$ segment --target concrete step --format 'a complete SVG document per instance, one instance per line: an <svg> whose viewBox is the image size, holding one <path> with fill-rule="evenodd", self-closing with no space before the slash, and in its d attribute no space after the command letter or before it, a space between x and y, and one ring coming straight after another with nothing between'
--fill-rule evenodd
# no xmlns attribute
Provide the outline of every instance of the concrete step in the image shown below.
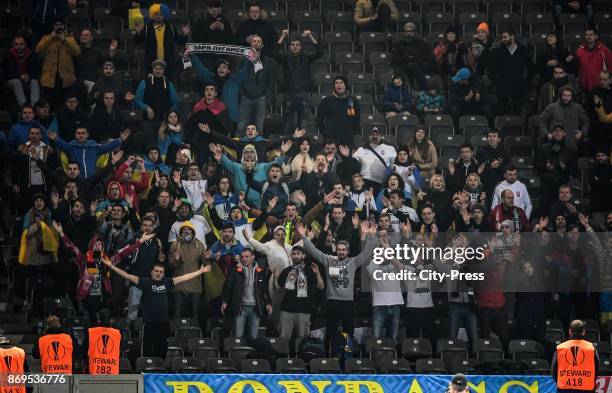
<svg viewBox="0 0 612 393"><path fill-rule="evenodd" d="M0 326L6 333L11 334L30 334L34 333L35 329L34 324L30 323L2 323Z"/></svg>
<svg viewBox="0 0 612 393"><path fill-rule="evenodd" d="M4 312L0 314L0 320L1 320L6 323L23 323L27 322L26 315L25 313L5 312Z"/></svg>

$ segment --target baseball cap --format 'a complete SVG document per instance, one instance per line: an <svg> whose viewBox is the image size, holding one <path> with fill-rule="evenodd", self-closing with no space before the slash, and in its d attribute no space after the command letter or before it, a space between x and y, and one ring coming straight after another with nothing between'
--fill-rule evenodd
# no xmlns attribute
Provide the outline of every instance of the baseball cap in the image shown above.
<svg viewBox="0 0 612 393"><path fill-rule="evenodd" d="M380 129L379 131L378 127L373 127L369 132L368 134L371 134L376 133L381 134Z"/></svg>
<svg viewBox="0 0 612 393"><path fill-rule="evenodd" d="M457 374L455 375L454 375L451 381L451 384L457 389L467 389L468 382L466 377L462 374Z"/></svg>
<svg viewBox="0 0 612 393"><path fill-rule="evenodd" d="M455 82L463 81L464 80L468 80L471 76L471 72L469 68L462 68L457 71L456 75L451 78Z"/></svg>

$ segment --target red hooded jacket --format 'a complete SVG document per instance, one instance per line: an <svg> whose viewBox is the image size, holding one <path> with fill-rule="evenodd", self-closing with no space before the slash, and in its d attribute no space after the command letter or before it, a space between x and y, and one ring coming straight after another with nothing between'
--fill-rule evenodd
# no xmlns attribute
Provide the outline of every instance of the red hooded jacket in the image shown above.
<svg viewBox="0 0 612 393"><path fill-rule="evenodd" d="M612 69L612 52L608 49L604 43L600 41L596 41L593 49L589 49L586 43L581 44L576 50L575 56L576 56L579 66L579 70L578 77L581 89L584 91L589 91L599 85L599 75L604 68L608 70Z"/></svg>

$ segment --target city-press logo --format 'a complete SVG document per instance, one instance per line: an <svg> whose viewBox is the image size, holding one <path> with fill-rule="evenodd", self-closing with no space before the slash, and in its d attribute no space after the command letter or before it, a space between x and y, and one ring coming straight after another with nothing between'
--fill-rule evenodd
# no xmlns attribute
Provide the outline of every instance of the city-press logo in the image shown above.
<svg viewBox="0 0 612 393"><path fill-rule="evenodd" d="M580 365L584 362L585 358L585 354L584 353L580 348L579 346L572 346L569 351L565 353L565 360L573 366L575 367Z"/></svg>
<svg viewBox="0 0 612 393"><path fill-rule="evenodd" d="M48 356L55 361L59 361L63 359L66 355L66 350L65 346L58 341L54 341L48 346L47 350Z"/></svg>
<svg viewBox="0 0 612 393"><path fill-rule="evenodd" d="M115 344L110 335L106 334L102 334L98 339L97 343L96 343L98 351L102 354L106 355L112 353L114 349Z"/></svg>

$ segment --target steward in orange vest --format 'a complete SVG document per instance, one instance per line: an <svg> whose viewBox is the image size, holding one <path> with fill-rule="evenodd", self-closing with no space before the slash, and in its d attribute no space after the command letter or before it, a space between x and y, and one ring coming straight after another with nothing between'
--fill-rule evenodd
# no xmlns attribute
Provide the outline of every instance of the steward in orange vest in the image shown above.
<svg viewBox="0 0 612 393"><path fill-rule="evenodd" d="M26 393L26 389L25 386L8 385L4 379L10 374L17 375L22 374L28 370L26 359L25 351L18 347L11 345L9 339L0 335L0 393Z"/></svg>
<svg viewBox="0 0 612 393"><path fill-rule="evenodd" d="M88 342L89 374L94 375L102 374L115 375L119 374L120 364L120 354L121 332L117 329L110 327L111 314L106 308L97 313L99 326L88 329Z"/></svg>
<svg viewBox="0 0 612 393"><path fill-rule="evenodd" d="M52 315L47 318L47 327L46 334L40 337L38 343L38 351L41 361L41 369L42 373L57 374L72 374L73 344L72 337L61 330L61 322L57 316Z"/></svg>
<svg viewBox="0 0 612 393"><path fill-rule="evenodd" d="M552 375L556 382L558 393L576 393L595 392L596 382L599 366L599 357L597 351L591 342L584 339L585 329L585 323L580 320L575 320L570 323L569 332L569 340L558 345L552 359Z"/></svg>

